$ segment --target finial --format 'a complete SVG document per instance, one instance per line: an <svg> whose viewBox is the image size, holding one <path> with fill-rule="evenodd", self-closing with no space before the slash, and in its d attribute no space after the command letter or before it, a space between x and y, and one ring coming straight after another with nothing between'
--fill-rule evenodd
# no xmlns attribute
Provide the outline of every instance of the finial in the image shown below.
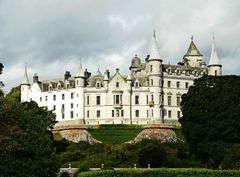
<svg viewBox="0 0 240 177"><path fill-rule="evenodd" d="M191 41L193 41L193 34L191 37Z"/></svg>

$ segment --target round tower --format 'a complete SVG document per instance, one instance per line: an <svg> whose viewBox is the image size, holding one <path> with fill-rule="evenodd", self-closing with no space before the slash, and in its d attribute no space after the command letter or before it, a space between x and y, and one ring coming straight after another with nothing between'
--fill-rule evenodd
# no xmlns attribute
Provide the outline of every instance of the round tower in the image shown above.
<svg viewBox="0 0 240 177"><path fill-rule="evenodd" d="M25 65L25 68L23 80L21 84L21 102L25 102L30 101L29 97L29 93L30 85L27 72L27 65Z"/></svg>
<svg viewBox="0 0 240 177"><path fill-rule="evenodd" d="M161 101L159 96L161 92L162 74L162 60L159 53L155 31L154 32L153 37L151 43L150 50L150 54L147 60L146 66L147 76L149 83L149 88L151 96L151 100L150 101L151 105L150 106L150 110L151 108L153 113L152 116L152 120L151 118L152 123L159 123L161 122L160 113L160 109Z"/></svg>
<svg viewBox="0 0 240 177"><path fill-rule="evenodd" d="M216 49L215 44L215 40L213 35L213 41L212 45L211 56L209 61L208 70L208 75L217 76L221 76L222 74L222 65L220 64Z"/></svg>

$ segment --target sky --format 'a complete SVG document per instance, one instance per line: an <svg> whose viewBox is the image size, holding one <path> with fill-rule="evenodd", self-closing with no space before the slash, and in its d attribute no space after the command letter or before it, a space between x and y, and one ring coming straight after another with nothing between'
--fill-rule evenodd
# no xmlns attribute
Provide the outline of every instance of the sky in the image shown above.
<svg viewBox="0 0 240 177"><path fill-rule="evenodd" d="M227 75L232 74L240 75L240 0L237 0L152 0L66 0L0 0L0 61L4 66L3 74L0 76L0 80L5 83L4 91L8 91L13 87L18 86L23 81L24 67L27 62L29 79L32 83L32 77L34 73L38 74L40 80L63 78L65 71L70 71L73 77L76 74L80 59L83 67L88 69L92 74L96 73L98 66L103 74L106 68L110 69L111 73L114 73L116 68L120 68L120 73L127 74L132 59L136 53L143 61L149 53L149 45L154 29L156 32L160 54L165 64L169 63L174 64L181 61L189 46L192 34L199 51L204 55L204 61L208 64L210 55L212 42L212 34L215 33L215 41L219 58L223 68L223 74Z"/></svg>

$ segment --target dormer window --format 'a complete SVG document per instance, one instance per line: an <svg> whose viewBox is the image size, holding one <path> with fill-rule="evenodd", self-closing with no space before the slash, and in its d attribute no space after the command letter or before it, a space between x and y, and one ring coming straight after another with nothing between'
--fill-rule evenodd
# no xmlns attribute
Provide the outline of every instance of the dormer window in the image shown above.
<svg viewBox="0 0 240 177"><path fill-rule="evenodd" d="M119 88L119 82L116 82L116 88Z"/></svg>
<svg viewBox="0 0 240 177"><path fill-rule="evenodd" d="M180 70L178 68L176 72L178 76L179 74L180 76Z"/></svg>
<svg viewBox="0 0 240 177"><path fill-rule="evenodd" d="M49 91L52 91L53 89L52 85L49 85Z"/></svg>
<svg viewBox="0 0 240 177"><path fill-rule="evenodd" d="M67 90L68 89L70 89L70 84L68 82L66 85Z"/></svg>
<svg viewBox="0 0 240 177"><path fill-rule="evenodd" d="M97 80L96 85L97 88L101 88L101 83L102 82L98 81Z"/></svg>
<svg viewBox="0 0 240 177"><path fill-rule="evenodd" d="M60 82L57 86L58 90L61 90L61 85Z"/></svg>

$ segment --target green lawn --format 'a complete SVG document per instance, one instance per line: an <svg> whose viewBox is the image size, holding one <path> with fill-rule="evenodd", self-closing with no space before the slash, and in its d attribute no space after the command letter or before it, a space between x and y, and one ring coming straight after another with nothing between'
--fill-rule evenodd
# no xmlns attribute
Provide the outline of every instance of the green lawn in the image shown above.
<svg viewBox="0 0 240 177"><path fill-rule="evenodd" d="M114 170L107 170L95 171L83 172L78 174L78 177L240 177L240 171L238 170L219 170L199 169L172 169L163 168L159 169L134 169Z"/></svg>
<svg viewBox="0 0 240 177"><path fill-rule="evenodd" d="M143 127L142 126L134 125L100 125L99 128L95 129L88 129L88 131L94 138L107 144L120 144L134 139L143 129Z"/></svg>

